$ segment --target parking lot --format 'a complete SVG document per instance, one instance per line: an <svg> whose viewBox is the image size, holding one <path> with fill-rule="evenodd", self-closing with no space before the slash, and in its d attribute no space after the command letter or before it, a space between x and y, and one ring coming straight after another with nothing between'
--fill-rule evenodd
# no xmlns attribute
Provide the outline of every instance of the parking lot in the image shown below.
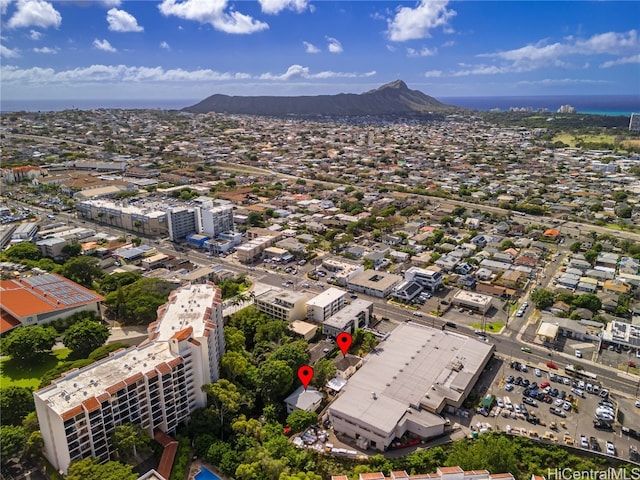
<svg viewBox="0 0 640 480"><path fill-rule="evenodd" d="M587 392L587 382L571 378L560 371L551 371L543 365L525 365L524 370L506 360L495 358L478 382L478 392L481 401L486 395L496 396L492 407L481 413L475 411L467 418L454 417L450 419L476 430L489 430L502 431L541 440L603 453L607 452L607 442L611 442L617 457L628 460L633 447L640 449L640 440L630 437L621 426L640 431L640 408L635 407L634 401L626 399L617 399L614 394L606 395L601 388L595 389L596 393ZM537 383L538 398L531 398L533 382ZM603 419L598 428L594 423L596 412ZM609 420L610 406L617 421ZM612 428L603 428L609 423L613 423ZM594 392L593 384L588 390Z"/></svg>

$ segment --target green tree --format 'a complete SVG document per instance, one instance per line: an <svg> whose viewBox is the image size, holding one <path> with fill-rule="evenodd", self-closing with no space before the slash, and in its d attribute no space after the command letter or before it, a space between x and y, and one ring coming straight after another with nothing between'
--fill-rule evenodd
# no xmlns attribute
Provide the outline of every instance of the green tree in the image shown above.
<svg viewBox="0 0 640 480"><path fill-rule="evenodd" d="M37 462L41 457L44 447L44 442L42 434L40 431L35 431L28 434L24 450L24 455L33 462L35 461Z"/></svg>
<svg viewBox="0 0 640 480"><path fill-rule="evenodd" d="M119 295L119 290L113 291L106 295L104 303L110 308L125 313L120 319L129 324L147 324L153 321L157 318L157 308L167 302L169 293L174 288L172 283L163 280L148 278L143 278L133 283L122 287Z"/></svg>
<svg viewBox="0 0 640 480"><path fill-rule="evenodd" d="M225 348L226 352L232 352L230 351L241 353L246 352L246 341L244 333L239 329L235 327L231 326L224 326L225 344Z"/></svg>
<svg viewBox="0 0 640 480"><path fill-rule="evenodd" d="M99 289L102 294L105 295L109 293L114 292L120 287L134 283L141 279L143 277L137 272L123 272L119 273L113 273L110 275L105 275L100 281L100 285Z"/></svg>
<svg viewBox="0 0 640 480"><path fill-rule="evenodd" d="M220 426L220 438L224 438L224 431L225 421L239 411L242 400L242 396L237 386L228 380L221 379L216 382L211 384L205 384L202 388L207 395L210 404L218 415Z"/></svg>
<svg viewBox="0 0 640 480"><path fill-rule="evenodd" d="M282 472L277 480L322 480L322 476L316 473L310 472L298 472L289 474L285 472Z"/></svg>
<svg viewBox="0 0 640 480"><path fill-rule="evenodd" d="M124 464L117 461L111 461L101 464L99 460L92 458L86 458L71 463L68 469L66 480L136 480L139 476L133 470L133 466Z"/></svg>
<svg viewBox="0 0 640 480"><path fill-rule="evenodd" d="M66 262L61 269L61 274L67 278L87 288L92 288L94 281L100 280L104 275L104 273L100 267L97 258L86 256L72 258Z"/></svg>
<svg viewBox="0 0 640 480"><path fill-rule="evenodd" d="M221 366L225 377L234 382L237 378L245 375L250 367L250 363L246 355L235 351L226 351L221 360Z"/></svg>
<svg viewBox="0 0 640 480"><path fill-rule="evenodd" d="M535 305L539 309L544 309L549 307L553 305L554 299L554 292L550 290L538 288L533 291L531 295L531 298Z"/></svg>
<svg viewBox="0 0 640 480"><path fill-rule="evenodd" d="M69 257L75 257L81 254L82 250L82 248L81 244L77 243L73 243L69 244L65 244L61 251L64 256Z"/></svg>
<svg viewBox="0 0 640 480"><path fill-rule="evenodd" d="M73 358L86 358L91 352L105 343L109 336L109 329L100 323L92 320L86 319L72 325L66 332L63 338L64 345L71 350Z"/></svg>
<svg viewBox="0 0 640 480"><path fill-rule="evenodd" d="M29 326L27 327L19 327L15 329L6 337L2 340L2 352L20 361L30 362L36 360L45 353L50 351L55 343L57 332L52 326Z"/></svg>
<svg viewBox="0 0 640 480"><path fill-rule="evenodd" d="M268 360L258 366L258 389L263 399L266 403L272 403L280 400L286 394L290 391L293 384L294 372L284 360Z"/></svg>
<svg viewBox="0 0 640 480"><path fill-rule="evenodd" d="M248 215L247 220L248 224L252 227L264 227L264 224L263 217L260 213L256 212L250 212Z"/></svg>
<svg viewBox="0 0 640 480"><path fill-rule="evenodd" d="M0 420L2 425L21 425L25 417L30 413L35 411L35 406L32 391L28 387L11 386L0 388Z"/></svg>
<svg viewBox="0 0 640 480"><path fill-rule="evenodd" d="M29 435L34 432L39 430L39 424L36 412L32 411L26 415L22 421L22 425L27 435Z"/></svg>
<svg viewBox="0 0 640 480"><path fill-rule="evenodd" d="M500 250L504 251L510 248L516 248L516 244L513 241L509 240L505 240L501 243Z"/></svg>
<svg viewBox="0 0 640 480"><path fill-rule="evenodd" d="M234 453L231 447L228 443L221 440L217 440L210 443L205 456L205 460L213 465L220 465L221 462L225 454L230 453Z"/></svg>
<svg viewBox="0 0 640 480"><path fill-rule="evenodd" d="M21 242L13 245L3 252L2 256L8 260L14 262L19 263L26 260L38 261L41 257L40 249L34 244L29 242Z"/></svg>
<svg viewBox="0 0 640 480"><path fill-rule="evenodd" d="M334 377L336 373L336 368L330 360L325 358L321 358L314 366L314 375L311 384L317 388L321 388L325 387L326 383Z"/></svg>
<svg viewBox="0 0 640 480"><path fill-rule="evenodd" d="M578 295L573 298L572 306L576 308L584 308L588 309L594 313L597 313L602 307L602 303L598 296L594 294L587 293Z"/></svg>
<svg viewBox="0 0 640 480"><path fill-rule="evenodd" d="M572 243L569 248L571 252L576 253L578 253L580 250L583 242L577 241L573 243Z"/></svg>
<svg viewBox="0 0 640 480"><path fill-rule="evenodd" d="M300 432L304 430L318 421L318 417L317 413L313 412L309 412L304 410L296 410L288 415L286 422L291 428L293 432Z"/></svg>
<svg viewBox="0 0 640 480"><path fill-rule="evenodd" d="M301 366L309 363L310 358L307 349L307 343L303 340L283 344L274 351L269 358L271 360L282 360L286 361L290 368L295 372Z"/></svg>
<svg viewBox="0 0 640 480"><path fill-rule="evenodd" d="M11 425L2 425L0 428L0 458L3 464L12 458L21 456L26 442L26 434L23 427Z"/></svg>
<svg viewBox="0 0 640 480"><path fill-rule="evenodd" d="M115 427L112 437L112 443L118 454L120 459L127 461L131 461L135 462L139 453L151 451L151 438L147 432L138 425L130 423L126 423Z"/></svg>

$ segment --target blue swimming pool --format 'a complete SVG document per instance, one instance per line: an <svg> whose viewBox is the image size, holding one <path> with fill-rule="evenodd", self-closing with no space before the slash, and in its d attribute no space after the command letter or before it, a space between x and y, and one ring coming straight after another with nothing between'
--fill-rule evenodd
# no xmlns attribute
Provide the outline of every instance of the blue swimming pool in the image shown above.
<svg viewBox="0 0 640 480"><path fill-rule="evenodd" d="M201 466L199 473L195 475L195 480L221 480L218 476L205 467Z"/></svg>

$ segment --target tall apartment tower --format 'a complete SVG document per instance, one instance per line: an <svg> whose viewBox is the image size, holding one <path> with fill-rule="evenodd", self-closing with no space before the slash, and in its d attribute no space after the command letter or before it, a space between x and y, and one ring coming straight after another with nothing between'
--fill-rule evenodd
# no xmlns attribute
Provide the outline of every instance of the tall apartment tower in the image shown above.
<svg viewBox="0 0 640 480"><path fill-rule="evenodd" d="M231 231L234 229L233 215L233 205L221 205L210 208L203 208L201 211L201 233L215 237L224 232Z"/></svg>
<svg viewBox="0 0 640 480"><path fill-rule="evenodd" d="M218 380L220 361L225 349L224 341L221 291L214 284L186 285L172 292L168 302L158 310L158 320L149 326L149 342L142 346L118 350L106 358L84 368L71 370L48 386L34 393L37 415L44 442L46 456L56 469L65 472L72 461L88 457L106 461L111 458L114 451L109 439L116 426L126 423L140 424L152 437L157 429L172 435L180 423L186 421L193 410L206 405L206 396L201 387Z"/></svg>
<svg viewBox="0 0 640 480"><path fill-rule="evenodd" d="M632 113L630 119L629 127L629 131L633 131L638 132L640 131L640 114L636 113Z"/></svg>
<svg viewBox="0 0 640 480"><path fill-rule="evenodd" d="M172 207L167 210L167 224L169 237L171 241L178 241L183 240L188 235L198 232L199 230L197 223L197 212L193 209L189 209L185 207Z"/></svg>

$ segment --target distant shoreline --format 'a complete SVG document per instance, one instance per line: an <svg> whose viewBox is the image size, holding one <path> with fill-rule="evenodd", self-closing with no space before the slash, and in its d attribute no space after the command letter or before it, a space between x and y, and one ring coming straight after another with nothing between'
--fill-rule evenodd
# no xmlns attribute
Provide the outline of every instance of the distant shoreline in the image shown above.
<svg viewBox="0 0 640 480"><path fill-rule="evenodd" d="M541 110L547 110L552 114L562 105L572 105L579 114L585 114L629 117L633 113L640 113L640 95L588 95L570 96L552 95L554 96L508 96L468 97L436 97L443 103L472 110L487 111L496 109L500 111L507 111L511 108L529 108L534 112ZM178 110L197 103L202 99L181 99L169 100L165 99L149 100L126 99L122 100L103 99L85 100L65 99L67 100L6 100L0 101L0 112L5 113L25 111L30 112L52 112L73 109L85 110L98 109L141 109Z"/></svg>

